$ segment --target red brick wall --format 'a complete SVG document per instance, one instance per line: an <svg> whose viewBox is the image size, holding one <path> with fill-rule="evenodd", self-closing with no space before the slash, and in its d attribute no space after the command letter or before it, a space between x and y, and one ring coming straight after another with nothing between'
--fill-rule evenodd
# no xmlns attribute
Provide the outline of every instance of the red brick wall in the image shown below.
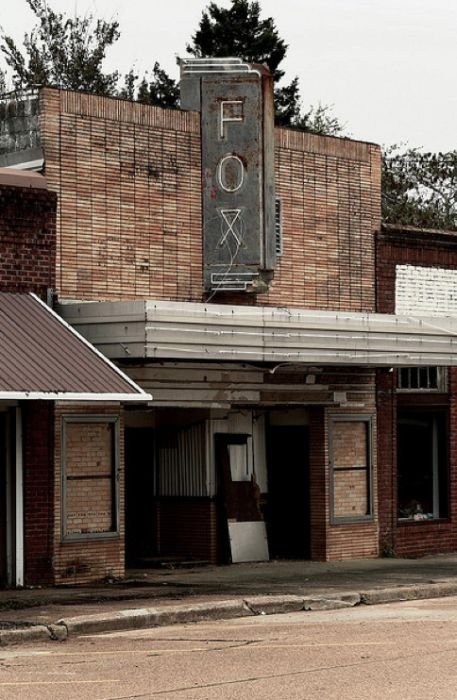
<svg viewBox="0 0 457 700"><path fill-rule="evenodd" d="M53 403L33 401L22 403L24 447L24 513L25 585L49 584L53 582L52 562L54 489L53 458L54 439L53 430Z"/></svg>
<svg viewBox="0 0 457 700"><path fill-rule="evenodd" d="M433 405L438 400L442 406L442 398L432 395L410 395L407 399L395 394L396 372L379 371L377 383L377 404L379 431L378 452L378 483L380 510L380 552L401 556L418 556L433 553L455 551L457 547L457 445L455 439L457 428L457 370L449 367L449 395L446 401L449 405L449 438L448 445L450 518L440 521L398 522L397 514L396 416L398 404L407 400L409 405ZM377 309L383 313L395 313L395 269L397 264L406 264L456 269L457 265L457 235L452 233L389 227L384 228L377 238Z"/></svg>
<svg viewBox="0 0 457 700"><path fill-rule="evenodd" d="M216 524L216 503L210 499L190 498L163 498L157 503L158 513L159 531L158 536L159 550L162 555L170 554L217 563L218 550Z"/></svg>
<svg viewBox="0 0 457 700"><path fill-rule="evenodd" d="M55 228L56 206L56 194L43 189L4 185L0 185L0 292L23 293L33 291L45 299L47 289L55 286L55 256L56 234ZM53 403L33 401L22 403L23 427L24 489L24 533L25 585L47 584L53 582L52 555L53 521Z"/></svg>
<svg viewBox="0 0 457 700"><path fill-rule="evenodd" d="M326 413L324 408L317 408L310 411L309 449L310 453L310 510L311 560L327 560L327 524L329 520L329 494L327 473L328 469L328 453L327 444Z"/></svg>
<svg viewBox="0 0 457 700"><path fill-rule="evenodd" d="M385 370L378 370L377 385L378 457L378 476L380 553L390 557L396 550L397 494L396 445L396 431L397 409L395 390L396 378L396 373Z"/></svg>
<svg viewBox="0 0 457 700"><path fill-rule="evenodd" d="M0 292L23 292L34 291L44 298L46 289L55 285L55 234L56 198L55 193L40 189L0 185Z"/></svg>
<svg viewBox="0 0 457 700"><path fill-rule="evenodd" d="M139 105L125 101L47 89L41 92L40 121L49 186L59 195L57 285L61 298L96 299L125 299L142 298L202 301L202 244L200 135L199 114ZM364 311L374 310L374 232L380 224L380 149L376 145L279 129L276 133L276 168L277 190L283 205L284 253L279 262L271 292L258 297L217 295L213 301Z"/></svg>

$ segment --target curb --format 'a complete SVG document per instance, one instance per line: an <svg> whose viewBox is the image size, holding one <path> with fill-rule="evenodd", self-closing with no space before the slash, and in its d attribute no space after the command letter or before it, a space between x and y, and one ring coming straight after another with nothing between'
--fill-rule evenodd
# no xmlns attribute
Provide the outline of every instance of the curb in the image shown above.
<svg viewBox="0 0 457 700"><path fill-rule="evenodd" d="M440 582L421 585L409 585L398 587L371 589L361 592L346 593L335 595L318 595L310 597L294 595L251 596L245 599L234 599L209 603L169 605L158 608L151 607L127 609L119 611L64 618L60 619L54 624L0 630L0 646L29 642L64 641L70 637L106 632L164 626L222 619L231 619L251 616L331 610L353 607L360 605L371 605L412 600L430 599L457 595L457 582Z"/></svg>
<svg viewBox="0 0 457 700"><path fill-rule="evenodd" d="M424 599L431 599L439 597L457 596L457 582L438 582L436 583L423 584L419 586L415 585L408 585L397 588L374 589L363 592L360 595L362 603L368 605Z"/></svg>
<svg viewBox="0 0 457 700"><path fill-rule="evenodd" d="M0 646L3 646L28 642L46 642L51 640L53 636L49 628L43 625L35 625L31 627L15 629L13 628L0 631Z"/></svg>

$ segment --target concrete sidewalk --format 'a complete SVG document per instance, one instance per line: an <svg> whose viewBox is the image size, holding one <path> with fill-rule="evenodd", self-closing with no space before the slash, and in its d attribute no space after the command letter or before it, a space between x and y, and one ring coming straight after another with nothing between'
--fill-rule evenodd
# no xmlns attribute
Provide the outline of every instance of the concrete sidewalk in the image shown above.
<svg viewBox="0 0 457 700"><path fill-rule="evenodd" d="M315 609L330 609L361 604L371 604L401 600L457 595L457 553L417 559L380 559L343 562L308 562L286 561L218 567L142 569L129 570L125 580L84 587L73 586L0 591L0 645L25 641L64 639L71 635L200 620Z"/></svg>

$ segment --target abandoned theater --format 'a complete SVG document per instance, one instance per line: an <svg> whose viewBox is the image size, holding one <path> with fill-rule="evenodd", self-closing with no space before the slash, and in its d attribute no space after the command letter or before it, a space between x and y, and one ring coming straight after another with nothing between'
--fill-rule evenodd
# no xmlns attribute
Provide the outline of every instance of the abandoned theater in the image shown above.
<svg viewBox="0 0 457 700"><path fill-rule="evenodd" d="M123 577L126 568L169 559L223 564L277 558L328 560L387 556L412 556L457 550L457 234L381 225L381 152L374 144L274 127L272 79L266 68L233 59L186 59L181 62L181 110L169 110L118 99L46 88L29 95L5 96L0 103L0 333L7 338L0 377L0 580L9 585L84 583L108 576Z"/></svg>

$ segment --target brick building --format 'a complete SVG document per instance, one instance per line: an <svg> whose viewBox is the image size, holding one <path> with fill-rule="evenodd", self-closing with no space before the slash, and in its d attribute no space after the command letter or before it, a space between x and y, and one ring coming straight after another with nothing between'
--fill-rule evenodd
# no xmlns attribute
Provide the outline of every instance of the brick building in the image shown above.
<svg viewBox="0 0 457 700"><path fill-rule="evenodd" d="M123 523L118 513L116 475L123 470L121 402L144 400L147 395L65 324L46 304L55 281L56 238L55 233L56 195L48 189L42 175L6 169L0 169L0 359L0 584L17 585L72 581L79 576L99 577L106 574L107 564L116 573L123 572L123 560L119 545L123 532Z"/></svg>
<svg viewBox="0 0 457 700"><path fill-rule="evenodd" d="M380 372L378 387L379 465L379 490L384 494L379 513L381 550L405 556L455 551L457 545L456 510L457 506L456 455L455 433L456 429L457 368L440 365L398 368L391 372ZM402 316L422 316L425 326L432 330L441 329L452 336L454 332L448 321L457 313L457 233L390 226L384 226L377 238L377 283L379 312Z"/></svg>
<svg viewBox="0 0 457 700"><path fill-rule="evenodd" d="M119 489L119 514L125 524L125 538L96 540L118 573L127 564L168 556L223 562L276 557L331 559L374 557L383 552L416 553L426 550L419 527L428 528L431 552L437 547L436 533L448 523L444 549L454 549L452 511L439 502L430 521L397 521L396 412L402 401L393 382L413 376L410 367L423 367L431 378L445 374L433 368L454 364L451 318L424 327L429 310L399 312L395 305L395 275L386 231L380 234L380 148L373 144L273 128L270 78L263 69L233 61L191 62L182 64L182 110L169 110L113 99L45 88L27 102L9 102L1 132L4 145L0 163L16 168L43 167L51 191L57 195L55 288L59 313L154 398L146 407L125 408L125 490ZM74 580L86 580L102 571L88 568L75 535ZM429 412L424 420L438 437L447 419ZM52 547L57 554L64 544L57 526ZM69 518L61 504L55 503L54 519ZM414 260L413 247L399 253L399 260ZM69 476L80 474L76 456ZM443 469L435 466L435 482Z"/></svg>

